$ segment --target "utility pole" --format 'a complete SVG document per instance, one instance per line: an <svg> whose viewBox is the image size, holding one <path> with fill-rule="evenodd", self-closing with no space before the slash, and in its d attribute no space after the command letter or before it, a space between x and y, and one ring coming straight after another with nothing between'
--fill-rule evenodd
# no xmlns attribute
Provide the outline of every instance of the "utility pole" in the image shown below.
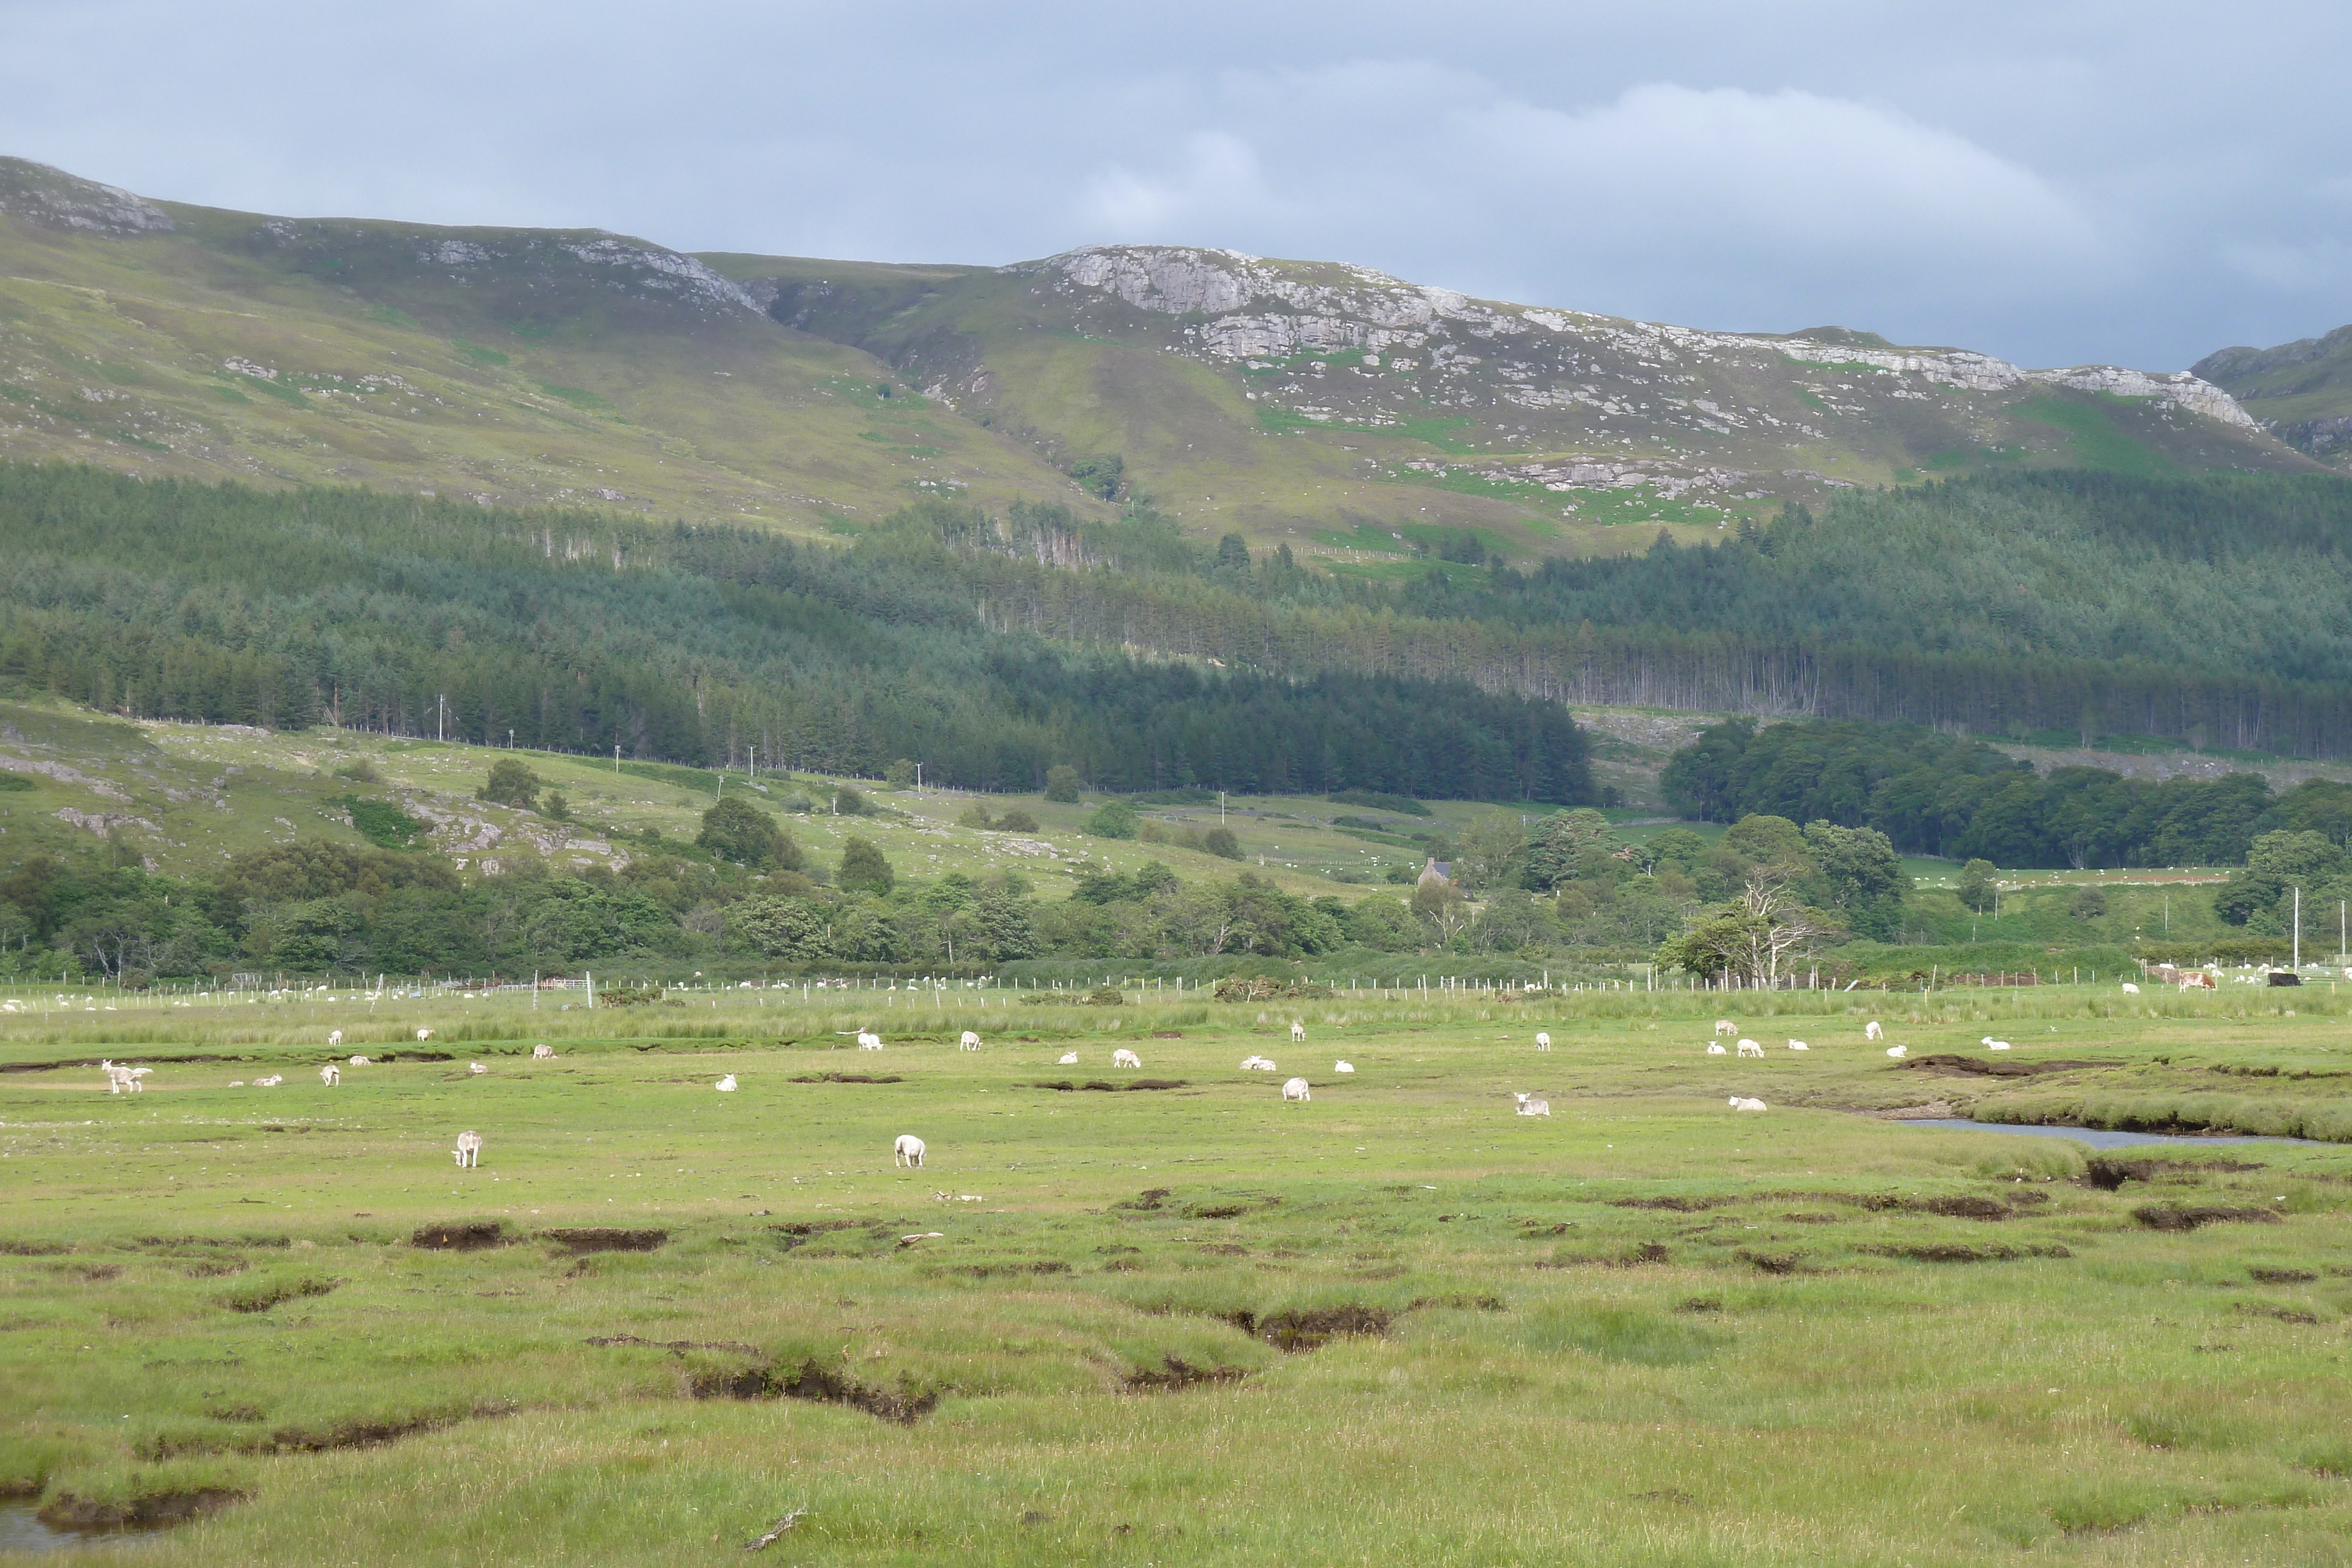
<svg viewBox="0 0 2352 1568"><path fill-rule="evenodd" d="M446 694L442 694L437 697L436 715L436 742L446 741Z"/></svg>
<svg viewBox="0 0 2352 1568"><path fill-rule="evenodd" d="M749 747L749 776L754 782L756 779L756 758L757 747L755 743Z"/></svg>
<svg viewBox="0 0 2352 1568"><path fill-rule="evenodd" d="M617 742L614 748L614 770L616 777L620 774L620 759L621 747Z"/></svg>
<svg viewBox="0 0 2352 1568"><path fill-rule="evenodd" d="M2294 890L2294 926L2291 967L2300 970L2300 901L2301 890L2299 886Z"/></svg>
<svg viewBox="0 0 2352 1568"><path fill-rule="evenodd" d="M515 730L510 726L509 730L509 750L514 749L514 745Z"/></svg>
<svg viewBox="0 0 2352 1568"><path fill-rule="evenodd" d="M915 765L917 775L916 784L917 793L921 793L923 788L922 774L924 764L919 760Z"/></svg>
<svg viewBox="0 0 2352 1568"><path fill-rule="evenodd" d="M1226 819L1225 790L1219 789L1220 818L1221 825L1224 825Z"/></svg>

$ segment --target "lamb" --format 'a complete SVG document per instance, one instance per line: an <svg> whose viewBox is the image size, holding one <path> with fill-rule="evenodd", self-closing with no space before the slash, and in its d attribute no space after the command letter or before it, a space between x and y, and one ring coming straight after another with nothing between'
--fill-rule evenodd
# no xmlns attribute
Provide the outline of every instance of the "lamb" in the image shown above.
<svg viewBox="0 0 2352 1568"><path fill-rule="evenodd" d="M1866 1024L1865 1032L1865 1039L1872 1041L1881 1040L1884 1037L1883 1028L1878 1020L1873 1019Z"/></svg>
<svg viewBox="0 0 2352 1568"><path fill-rule="evenodd" d="M865 1029L861 1029L857 1031L856 1040L857 1049L861 1051L879 1051L883 1049L883 1042L878 1036Z"/></svg>
<svg viewBox="0 0 2352 1568"><path fill-rule="evenodd" d="M142 1088L138 1079L151 1070L131 1068L102 1060L100 1065L109 1080L110 1094L141 1092Z"/></svg>
<svg viewBox="0 0 2352 1568"><path fill-rule="evenodd" d="M1080 1056L1075 1051L1066 1053L1057 1059L1057 1064L1066 1066L1077 1064Z"/></svg>
<svg viewBox="0 0 2352 1568"><path fill-rule="evenodd" d="M343 1041L343 1034L341 1030L331 1030L326 1041L331 1047L340 1047Z"/></svg>
<svg viewBox="0 0 2352 1568"><path fill-rule="evenodd" d="M2126 983L2121 988L2124 994L2134 995L2140 995L2140 988L2137 984Z"/></svg>
<svg viewBox="0 0 2352 1568"><path fill-rule="evenodd" d="M960 1050L976 1052L982 1049L982 1039L975 1031L964 1030L961 1034Z"/></svg>
<svg viewBox="0 0 2352 1568"><path fill-rule="evenodd" d="M1141 1064L1139 1055L1131 1050L1122 1048L1113 1051L1112 1063L1113 1067L1140 1068Z"/></svg>
<svg viewBox="0 0 2352 1568"><path fill-rule="evenodd" d="M1240 1065L1243 1070L1270 1071L1277 1071L1276 1064L1270 1059L1256 1054L1244 1060Z"/></svg>
<svg viewBox="0 0 2352 1568"><path fill-rule="evenodd" d="M1527 1093L1515 1092L1514 1097L1517 1103L1515 1113L1525 1116L1542 1116L1548 1118L1550 1113L1548 1101Z"/></svg>
<svg viewBox="0 0 2352 1568"><path fill-rule="evenodd" d="M718 1092L735 1092L739 1087L737 1080L733 1074L728 1073L718 1080L715 1086Z"/></svg>
<svg viewBox="0 0 2352 1568"><path fill-rule="evenodd" d="M1294 1043L1305 1042L1306 1033L1303 1020L1294 1019L1290 1027L1290 1035Z"/></svg>
<svg viewBox="0 0 2352 1568"><path fill-rule="evenodd" d="M1787 1043L1787 1049L1792 1051L1808 1051L1810 1048L1807 1042L1790 1039Z"/></svg>
<svg viewBox="0 0 2352 1568"><path fill-rule="evenodd" d="M485 1064L476 1061L468 1063L469 1075L483 1075L488 1071Z"/></svg>
<svg viewBox="0 0 2352 1568"><path fill-rule="evenodd" d="M354 1055L349 1059L349 1065L355 1067L362 1067L370 1065L370 1059L364 1055Z"/></svg>
<svg viewBox="0 0 2352 1568"><path fill-rule="evenodd" d="M1356 1070L1351 1063L1342 1060L1335 1062L1334 1073L1349 1074L1354 1073Z"/></svg>
<svg viewBox="0 0 2352 1568"><path fill-rule="evenodd" d="M1736 1025L1730 1020L1718 1019L1714 1024L1714 1033L1717 1035L1737 1035Z"/></svg>
<svg viewBox="0 0 2352 1568"><path fill-rule="evenodd" d="M1907 1056L1907 1047L1900 1044L1888 1048L1885 1053L1890 1059L1902 1060Z"/></svg>
<svg viewBox="0 0 2352 1568"><path fill-rule="evenodd" d="M1761 1058L1765 1053L1759 1042L1743 1038L1738 1040L1737 1045L1738 1055L1744 1058L1752 1057Z"/></svg>
<svg viewBox="0 0 2352 1568"><path fill-rule="evenodd" d="M1286 1082L1282 1089L1282 1096L1285 1102L1307 1103L1311 1099L1309 1081L1300 1077L1293 1077Z"/></svg>
<svg viewBox="0 0 2352 1568"><path fill-rule="evenodd" d="M1728 1054L1726 1048L1718 1042L1709 1042L1706 1048L1706 1054L1712 1056L1724 1056Z"/></svg>
<svg viewBox="0 0 2352 1568"><path fill-rule="evenodd" d="M1540 1051L1549 1051L1551 1048L1551 1039L1548 1032L1538 1032L1535 1037L1535 1049Z"/></svg>
<svg viewBox="0 0 2352 1568"><path fill-rule="evenodd" d="M544 1042L539 1042L533 1047L532 1060L552 1060L555 1054L551 1046Z"/></svg>
<svg viewBox="0 0 2352 1568"><path fill-rule="evenodd" d="M464 1131L457 1135L455 1155L457 1165L462 1168L477 1167L483 1141L480 1134L474 1131Z"/></svg>
<svg viewBox="0 0 2352 1568"><path fill-rule="evenodd" d="M320 1068L320 1076L323 1083L330 1087L339 1086L341 1072L334 1063L328 1063Z"/></svg>
<svg viewBox="0 0 2352 1568"><path fill-rule="evenodd" d="M415 1038L420 1042L429 1041L433 1036L434 1030L428 1028L422 1028L416 1030Z"/></svg>
<svg viewBox="0 0 2352 1568"><path fill-rule="evenodd" d="M256 1079L253 1082L256 1087L275 1087L283 1083L283 1074L273 1074L268 1076Z"/></svg>
<svg viewBox="0 0 2352 1568"><path fill-rule="evenodd" d="M1734 1096L1727 1101L1730 1107L1740 1112L1762 1112L1767 1110L1767 1104L1759 1099Z"/></svg>
<svg viewBox="0 0 2352 1568"><path fill-rule="evenodd" d="M2006 1051L2012 1049L2011 1042L2001 1041L1993 1041L1989 1043L1988 1050L1994 1051Z"/></svg>
<svg viewBox="0 0 2352 1568"><path fill-rule="evenodd" d="M919 1168L923 1166L926 1146L923 1140L911 1134L900 1134L894 1142L894 1165L909 1168Z"/></svg>

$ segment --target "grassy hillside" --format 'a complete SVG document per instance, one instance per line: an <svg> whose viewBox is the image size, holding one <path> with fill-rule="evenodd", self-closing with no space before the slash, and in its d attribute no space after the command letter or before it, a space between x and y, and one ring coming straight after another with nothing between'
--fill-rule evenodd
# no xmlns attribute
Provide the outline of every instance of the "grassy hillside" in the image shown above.
<svg viewBox="0 0 2352 1568"><path fill-rule="evenodd" d="M922 492L964 494L999 505L1018 497L1086 498L1032 454L918 394L865 352L780 327L705 268L657 246L590 231L454 230L384 222L288 220L122 198L106 204L87 183L21 161L0 159L0 455L100 463L138 473L277 483L353 483L509 505L556 503L657 516L752 520L803 532L880 515Z"/></svg>
<svg viewBox="0 0 2352 1568"><path fill-rule="evenodd" d="M2268 349L2235 347L2221 350L2197 363L2193 372L2230 392L2283 441L2337 468L2352 465L2352 328L2345 326L2316 339L2302 340Z"/></svg>

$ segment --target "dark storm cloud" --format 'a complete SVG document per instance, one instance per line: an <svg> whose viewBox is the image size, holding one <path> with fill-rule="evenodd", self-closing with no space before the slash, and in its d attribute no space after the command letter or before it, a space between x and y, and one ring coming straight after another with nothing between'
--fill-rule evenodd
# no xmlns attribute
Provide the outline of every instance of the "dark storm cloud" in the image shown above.
<svg viewBox="0 0 2352 1568"><path fill-rule="evenodd" d="M1190 241L1279 256L1351 260L1478 294L1707 326L1782 330L1832 321L2048 364L2099 360L2169 369L2227 342L2271 342L2352 320L2352 180L2341 172L2340 67L2352 29L2345 7L2086 4L1234 5L1173 6L668 4L287 5L0 2L0 147L154 195L259 211L614 228L678 246L905 260L1013 261L1098 240Z"/></svg>

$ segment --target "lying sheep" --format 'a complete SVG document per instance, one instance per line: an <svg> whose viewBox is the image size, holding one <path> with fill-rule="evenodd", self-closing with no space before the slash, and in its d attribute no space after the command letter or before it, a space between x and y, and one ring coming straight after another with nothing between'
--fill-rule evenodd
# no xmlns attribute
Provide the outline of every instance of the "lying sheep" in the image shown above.
<svg viewBox="0 0 2352 1568"><path fill-rule="evenodd" d="M1076 1065L1079 1061L1079 1054L1074 1051L1066 1053L1057 1059L1057 1065Z"/></svg>
<svg viewBox="0 0 2352 1568"><path fill-rule="evenodd" d="M735 1092L738 1088L738 1082L733 1074L728 1073L718 1080L714 1088L720 1092Z"/></svg>
<svg viewBox="0 0 2352 1568"><path fill-rule="evenodd" d="M1727 1101L1730 1107L1738 1112L1763 1112L1768 1108L1765 1103L1759 1099L1733 1096Z"/></svg>
<svg viewBox="0 0 2352 1568"><path fill-rule="evenodd" d="M455 1154L457 1165L462 1168L477 1167L483 1141L478 1132L466 1131L457 1135Z"/></svg>
<svg viewBox="0 0 2352 1568"><path fill-rule="evenodd" d="M1888 1048L1885 1053L1890 1059L1902 1060L1907 1056L1907 1047L1900 1044Z"/></svg>
<svg viewBox="0 0 2352 1568"><path fill-rule="evenodd" d="M349 1065L355 1067L362 1067L370 1065L370 1058L364 1055L354 1055L349 1059Z"/></svg>
<svg viewBox="0 0 2352 1568"><path fill-rule="evenodd" d="M1787 1049L1792 1051L1809 1051L1809 1046L1807 1042L1790 1039L1787 1043Z"/></svg>
<svg viewBox="0 0 2352 1568"><path fill-rule="evenodd" d="M900 1134L894 1142L894 1165L909 1168L922 1168L926 1147L923 1140L911 1134Z"/></svg>
<svg viewBox="0 0 2352 1568"><path fill-rule="evenodd" d="M1712 1056L1725 1056L1728 1054L1727 1048L1718 1042L1709 1042L1706 1048L1706 1054Z"/></svg>
<svg viewBox="0 0 2352 1568"><path fill-rule="evenodd" d="M488 1071L486 1065L476 1061L468 1064L469 1075L484 1075Z"/></svg>
<svg viewBox="0 0 2352 1568"><path fill-rule="evenodd" d="M256 1087L277 1087L284 1082L282 1074L273 1074L268 1076L256 1079L253 1082Z"/></svg>
<svg viewBox="0 0 2352 1568"><path fill-rule="evenodd" d="M1356 1071L1351 1063L1342 1060L1335 1062L1334 1072L1343 1074L1352 1074Z"/></svg>
<svg viewBox="0 0 2352 1568"><path fill-rule="evenodd" d="M1516 1113L1524 1116L1538 1116L1549 1117L1550 1110L1547 1100L1527 1093L1515 1092L1517 1105Z"/></svg>

